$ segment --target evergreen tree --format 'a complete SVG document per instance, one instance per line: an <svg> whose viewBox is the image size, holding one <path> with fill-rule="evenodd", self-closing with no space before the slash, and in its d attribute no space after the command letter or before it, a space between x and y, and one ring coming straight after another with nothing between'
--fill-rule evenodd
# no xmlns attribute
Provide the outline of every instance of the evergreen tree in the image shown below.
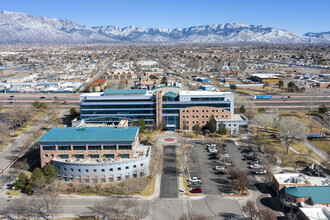
<svg viewBox="0 0 330 220"><path fill-rule="evenodd" d="M319 107L319 113L321 113L322 114L327 112L328 111L327 107L323 104Z"/></svg>
<svg viewBox="0 0 330 220"><path fill-rule="evenodd" d="M221 122L218 129L218 134L224 135L227 134L227 130L225 124L222 122Z"/></svg>
<svg viewBox="0 0 330 220"><path fill-rule="evenodd" d="M28 183L28 177L26 173L24 172L23 172L19 174L18 179L14 184L15 188L19 189L24 190L26 186Z"/></svg>
<svg viewBox="0 0 330 220"><path fill-rule="evenodd" d="M289 82L288 85L288 91L290 92L294 92L296 88L296 86L294 82Z"/></svg>
<svg viewBox="0 0 330 220"><path fill-rule="evenodd" d="M279 80L278 85L279 89L280 88L284 87L284 82L281 80Z"/></svg>
<svg viewBox="0 0 330 220"><path fill-rule="evenodd" d="M57 173L57 172L54 166L50 163L49 163L45 166L44 171L44 176L46 180L47 185L48 184L51 183L56 179Z"/></svg>
<svg viewBox="0 0 330 220"><path fill-rule="evenodd" d="M239 112L243 114L244 112L245 114L246 110L243 104L239 109Z"/></svg>
<svg viewBox="0 0 330 220"><path fill-rule="evenodd" d="M42 172L40 168L35 168L32 173L31 178L30 176L29 182L32 186L32 187L36 188L34 187L40 187L40 188L44 187L45 183L45 179Z"/></svg>
<svg viewBox="0 0 330 220"><path fill-rule="evenodd" d="M216 123L215 119L213 115L212 114L207 124L207 126L210 132L213 133L216 131Z"/></svg>
<svg viewBox="0 0 330 220"><path fill-rule="evenodd" d="M145 122L143 118L142 117L139 121L138 119L138 126L140 127L140 131L143 133L146 129L146 127Z"/></svg>
<svg viewBox="0 0 330 220"><path fill-rule="evenodd" d="M167 82L167 78L165 77L163 77L161 81L161 84L165 84L166 86Z"/></svg>

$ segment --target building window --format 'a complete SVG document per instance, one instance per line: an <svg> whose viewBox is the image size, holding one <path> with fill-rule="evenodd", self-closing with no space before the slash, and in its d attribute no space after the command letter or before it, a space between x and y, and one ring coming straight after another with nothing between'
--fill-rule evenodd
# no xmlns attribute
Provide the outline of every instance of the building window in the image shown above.
<svg viewBox="0 0 330 220"><path fill-rule="evenodd" d="M192 123L195 123L195 121L192 121Z"/></svg>
<svg viewBox="0 0 330 220"><path fill-rule="evenodd" d="M101 172L105 172L105 169L101 169Z"/></svg>
<svg viewBox="0 0 330 220"><path fill-rule="evenodd" d="M181 112L185 112L185 110L184 110Z"/></svg>
<svg viewBox="0 0 330 220"><path fill-rule="evenodd" d="M130 145L126 145L122 146L118 146L118 149L121 150L131 150L132 148L132 146Z"/></svg>
<svg viewBox="0 0 330 220"><path fill-rule="evenodd" d="M143 163L141 163L140 166L143 166Z"/></svg>
<svg viewBox="0 0 330 220"><path fill-rule="evenodd" d="M68 169L64 168L62 169L65 171Z"/></svg>
<svg viewBox="0 0 330 220"><path fill-rule="evenodd" d="M192 110L192 112L195 112L195 110Z"/></svg>
<svg viewBox="0 0 330 220"><path fill-rule="evenodd" d="M103 146L103 150L116 150L116 146L112 146L108 145L107 146Z"/></svg>
<svg viewBox="0 0 330 220"><path fill-rule="evenodd" d="M133 165L133 168L136 168L136 165Z"/></svg>
<svg viewBox="0 0 330 220"><path fill-rule="evenodd" d="M101 150L101 146L88 146L88 150Z"/></svg>
<svg viewBox="0 0 330 220"><path fill-rule="evenodd" d="M90 154L90 158L99 158L99 154Z"/></svg>
<svg viewBox="0 0 330 220"><path fill-rule="evenodd" d="M118 176L117 179L119 181L121 181L121 176Z"/></svg>
<svg viewBox="0 0 330 220"><path fill-rule="evenodd" d="M87 169L84 171L87 173L90 171Z"/></svg>
<svg viewBox="0 0 330 220"><path fill-rule="evenodd" d="M218 110L215 111L218 112Z"/></svg>
<svg viewBox="0 0 330 220"><path fill-rule="evenodd" d="M226 115L226 118L228 118L228 115Z"/></svg>
<svg viewBox="0 0 330 220"><path fill-rule="evenodd" d="M43 146L42 149L46 151L55 151L56 150L55 146Z"/></svg>
<svg viewBox="0 0 330 220"><path fill-rule="evenodd" d="M80 174L81 170L81 169L77 169L77 170Z"/></svg>
<svg viewBox="0 0 330 220"><path fill-rule="evenodd" d="M57 167L58 170L60 170L60 167Z"/></svg>
<svg viewBox="0 0 330 220"><path fill-rule="evenodd" d="M71 150L71 146L58 146L58 150Z"/></svg>
<svg viewBox="0 0 330 220"><path fill-rule="evenodd" d="M236 124L235 124L232 126L236 126Z"/></svg>
<svg viewBox="0 0 330 220"><path fill-rule="evenodd" d="M196 118L199 118L199 116L196 116Z"/></svg>
<svg viewBox="0 0 330 220"><path fill-rule="evenodd" d="M189 111L190 110L185 111L188 113Z"/></svg>
<svg viewBox="0 0 330 220"><path fill-rule="evenodd" d="M204 110L201 111L204 112Z"/></svg>
<svg viewBox="0 0 330 220"><path fill-rule="evenodd" d="M70 171L73 172L73 169L71 167Z"/></svg>
<svg viewBox="0 0 330 220"><path fill-rule="evenodd" d="M86 150L86 146L73 146L73 150Z"/></svg>
<svg viewBox="0 0 330 220"><path fill-rule="evenodd" d="M114 158L114 154L105 154L105 157L108 159L113 159Z"/></svg>
<svg viewBox="0 0 330 220"><path fill-rule="evenodd" d="M69 157L69 155L67 154L61 154L58 156L62 159L68 159Z"/></svg>
<svg viewBox="0 0 330 220"><path fill-rule="evenodd" d="M182 117L185 118L185 116Z"/></svg>
<svg viewBox="0 0 330 220"><path fill-rule="evenodd" d="M117 170L121 170L121 167L118 167Z"/></svg>
<svg viewBox="0 0 330 220"><path fill-rule="evenodd" d="M204 121L201 122L204 123Z"/></svg>
<svg viewBox="0 0 330 220"><path fill-rule="evenodd" d="M214 110L211 111L214 112Z"/></svg>
<svg viewBox="0 0 330 220"><path fill-rule="evenodd" d="M112 172L113 170L113 168L111 168L108 170Z"/></svg>
<svg viewBox="0 0 330 220"><path fill-rule="evenodd" d="M94 170L92 171L96 173L97 171L97 169L92 169Z"/></svg>
<svg viewBox="0 0 330 220"><path fill-rule="evenodd" d="M129 166L126 166L125 169L129 169Z"/></svg>
<svg viewBox="0 0 330 220"><path fill-rule="evenodd" d="M76 154L74 155L76 159L84 159L84 154Z"/></svg>
<svg viewBox="0 0 330 220"><path fill-rule="evenodd" d="M130 154L120 154L121 158L130 158Z"/></svg>

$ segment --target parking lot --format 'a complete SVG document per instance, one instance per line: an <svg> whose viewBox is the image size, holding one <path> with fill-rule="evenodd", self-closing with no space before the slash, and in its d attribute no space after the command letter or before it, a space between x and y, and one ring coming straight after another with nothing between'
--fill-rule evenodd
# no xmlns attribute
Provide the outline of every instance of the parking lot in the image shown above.
<svg viewBox="0 0 330 220"><path fill-rule="evenodd" d="M196 163L196 165L190 168L190 177L196 176L201 178L203 183L202 185L203 193L211 195L220 195L223 193L232 193L234 192L231 181L226 175L219 175L215 174L216 170L213 169L217 166L222 162L226 161L231 160L235 167L246 172L251 181L249 189L256 189L257 180L252 173L252 170L248 168L248 161L243 160L243 155L233 141L228 140L224 142L226 145L226 150L229 155L229 158L222 158L211 160L209 155L211 154L207 150L207 141L192 141L191 144L193 145L191 153L189 159Z"/></svg>

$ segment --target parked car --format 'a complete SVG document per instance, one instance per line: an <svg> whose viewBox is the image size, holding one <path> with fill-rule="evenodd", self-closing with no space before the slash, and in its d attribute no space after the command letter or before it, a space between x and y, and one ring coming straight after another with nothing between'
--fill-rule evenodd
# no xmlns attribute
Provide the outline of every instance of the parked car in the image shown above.
<svg viewBox="0 0 330 220"><path fill-rule="evenodd" d="M245 146L242 146L238 147L238 150L242 150L249 149Z"/></svg>
<svg viewBox="0 0 330 220"><path fill-rule="evenodd" d="M243 153L250 153L251 151L251 150L247 148L245 149L244 149L240 152Z"/></svg>
<svg viewBox="0 0 330 220"><path fill-rule="evenodd" d="M267 174L267 171L264 169L260 169L254 172L256 175L262 175Z"/></svg>
<svg viewBox="0 0 330 220"><path fill-rule="evenodd" d="M192 193L202 193L202 189L200 188L195 188L190 191Z"/></svg>
<svg viewBox="0 0 330 220"><path fill-rule="evenodd" d="M236 166L230 161L224 163L226 164L224 165L229 166Z"/></svg>
<svg viewBox="0 0 330 220"><path fill-rule="evenodd" d="M14 96L15 95L11 95L10 98L13 98Z"/></svg>
<svg viewBox="0 0 330 220"><path fill-rule="evenodd" d="M192 188L197 187L201 187L202 183L200 182L191 182L191 184L190 182L188 186Z"/></svg>
<svg viewBox="0 0 330 220"><path fill-rule="evenodd" d="M57 100L58 99L57 96L52 97Z"/></svg>
<svg viewBox="0 0 330 220"><path fill-rule="evenodd" d="M244 155L244 159L247 160L255 160L255 159L254 155L248 154L249 155Z"/></svg>
<svg viewBox="0 0 330 220"><path fill-rule="evenodd" d="M258 164L252 164L254 165L250 165L249 168L254 169L261 169L264 167L262 165Z"/></svg>
<svg viewBox="0 0 330 220"><path fill-rule="evenodd" d="M221 166L217 166L213 169L218 170L225 170L225 168Z"/></svg>
<svg viewBox="0 0 330 220"><path fill-rule="evenodd" d="M217 156L217 153L211 153L208 155L212 157L213 156Z"/></svg>
<svg viewBox="0 0 330 220"><path fill-rule="evenodd" d="M259 164L259 161L257 160L253 160L247 163L251 165L255 164Z"/></svg>
<svg viewBox="0 0 330 220"><path fill-rule="evenodd" d="M229 154L221 154L220 156L223 158L228 158L229 156Z"/></svg>
<svg viewBox="0 0 330 220"><path fill-rule="evenodd" d="M201 183L202 182L201 178L195 177L191 177L190 179L189 177L189 182L194 183Z"/></svg>
<svg viewBox="0 0 330 220"><path fill-rule="evenodd" d="M212 160L218 160L220 158L216 156L211 156L207 159Z"/></svg>
<svg viewBox="0 0 330 220"><path fill-rule="evenodd" d="M45 97L43 96L41 96L40 99L45 99Z"/></svg>
<svg viewBox="0 0 330 220"><path fill-rule="evenodd" d="M214 174L221 175L226 175L226 172L224 171L219 171Z"/></svg>

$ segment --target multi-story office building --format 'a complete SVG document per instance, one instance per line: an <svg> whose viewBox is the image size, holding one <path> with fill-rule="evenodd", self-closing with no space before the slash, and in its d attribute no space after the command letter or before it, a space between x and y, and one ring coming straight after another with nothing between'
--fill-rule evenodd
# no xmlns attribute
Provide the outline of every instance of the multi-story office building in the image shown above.
<svg viewBox="0 0 330 220"><path fill-rule="evenodd" d="M41 160L41 167L44 167L48 162L52 162L57 170L58 179L66 181L70 181L77 179L84 183L102 183L126 180L130 178L135 178L149 174L150 151L151 152L150 146L141 146L139 140L139 127L65 127L63 128L54 128L49 131L39 139Z"/></svg>
<svg viewBox="0 0 330 220"><path fill-rule="evenodd" d="M228 126L232 132L238 132L239 128L247 128L248 120L244 117L240 117L234 116L234 94L230 92L196 91L177 91L176 86L171 92L168 87L150 91L144 89L122 90L107 90L102 93L92 93L80 95L80 106L81 118L88 123L116 123L123 119L131 121L143 118L147 126L155 128L163 128L167 130L191 130L196 125L203 127L208 121L210 116L213 115L217 121L226 120L226 126L233 117L237 120L240 120L244 123L237 123L237 129L232 129Z"/></svg>

